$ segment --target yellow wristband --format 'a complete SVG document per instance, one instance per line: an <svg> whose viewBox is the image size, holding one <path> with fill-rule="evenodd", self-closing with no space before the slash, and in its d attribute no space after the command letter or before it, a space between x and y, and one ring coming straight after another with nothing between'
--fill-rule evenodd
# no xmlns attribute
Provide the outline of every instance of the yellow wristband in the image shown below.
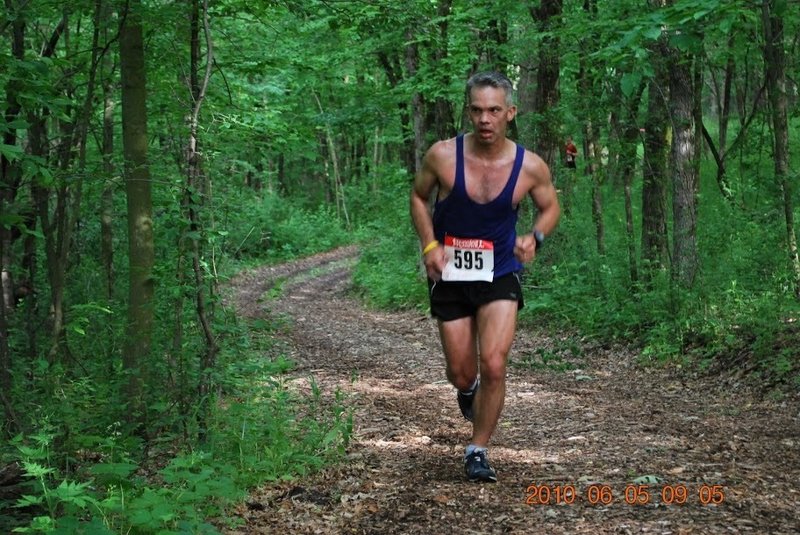
<svg viewBox="0 0 800 535"><path fill-rule="evenodd" d="M433 240L427 245L425 247L422 252L423 255L425 255L434 249L439 246L439 244L438 240Z"/></svg>

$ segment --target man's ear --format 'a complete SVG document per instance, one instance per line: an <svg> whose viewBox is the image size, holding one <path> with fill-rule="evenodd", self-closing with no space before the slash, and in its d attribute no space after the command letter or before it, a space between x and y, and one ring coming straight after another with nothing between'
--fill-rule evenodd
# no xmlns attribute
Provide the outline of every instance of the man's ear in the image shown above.
<svg viewBox="0 0 800 535"><path fill-rule="evenodd" d="M509 122L513 120L516 115L517 111L517 107L514 105L510 107L509 108L507 112L507 119Z"/></svg>

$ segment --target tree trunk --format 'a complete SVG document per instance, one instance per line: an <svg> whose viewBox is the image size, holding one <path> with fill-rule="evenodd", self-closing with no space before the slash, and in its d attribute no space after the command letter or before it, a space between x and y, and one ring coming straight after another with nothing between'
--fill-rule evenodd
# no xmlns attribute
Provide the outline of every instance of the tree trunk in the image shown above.
<svg viewBox="0 0 800 535"><path fill-rule="evenodd" d="M330 126L326 124L325 129L325 141L331 162L333 175L332 186L337 209L337 216L344 216L347 227L350 228L350 223L341 176L335 142L333 136ZM312 92L321 114L325 114L320 100L316 92Z"/></svg>
<svg viewBox="0 0 800 535"><path fill-rule="evenodd" d="M11 307L6 307L4 303L0 302L0 390L3 396L3 407L4 411L3 428L8 430L8 433L18 431L18 424L16 420L16 414L10 399L13 384L12 379L12 362L9 344L9 332L6 317L6 312ZM0 240L0 256L4 251L4 244ZM0 198L0 210L2 210L4 202Z"/></svg>
<svg viewBox="0 0 800 535"><path fill-rule="evenodd" d="M16 413L11 402L12 380L10 351L8 341L8 328L6 318L6 306L0 306L0 394L2 394L3 412L4 412L3 427L8 435L19 430L19 426ZM2 252L2 244L0 244L0 252Z"/></svg>
<svg viewBox="0 0 800 535"><path fill-rule="evenodd" d="M414 175L420 170L425 149L425 119L423 95L418 91L414 91L412 98L412 108L411 112L414 138ZM419 59L419 53L418 48L415 42L414 30L409 27L406 31L406 37L407 43L405 51L406 53L405 57L406 73L409 78L415 77L417 72Z"/></svg>
<svg viewBox="0 0 800 535"><path fill-rule="evenodd" d="M401 130L403 137L403 142L401 150L401 157L409 174L413 174L416 169L416 159L415 155L416 149L413 130L412 117L410 116L407 103L400 101L398 106L401 124ZM377 53L379 62L383 68L391 87L395 89L403 80L401 62L396 56L389 56L384 50Z"/></svg>
<svg viewBox="0 0 800 535"><path fill-rule="evenodd" d="M634 169L631 168L624 173L624 192L626 231L626 242L628 251L629 265L629 273L631 282L637 282L639 278L638 274L635 232L635 227L633 213L632 186L633 183Z"/></svg>
<svg viewBox="0 0 800 535"><path fill-rule="evenodd" d="M577 107L583 123L582 135L583 139L582 147L584 174L590 177L592 190L591 207L592 219L595 227L597 252L602 256L606 255L605 230L603 215L602 190L603 175L598 125L604 120L599 109L592 101L591 96L599 93L599 82L602 76L603 69L602 65L598 66L588 56L589 52L597 47L597 38L593 35L584 35L580 40L579 72L577 82L577 94L583 96ZM596 21L598 13L596 0L584 0L582 8L589 20ZM572 181L575 175L566 167L567 174L566 194L571 195ZM576 173L579 165L576 161Z"/></svg>
<svg viewBox="0 0 800 535"><path fill-rule="evenodd" d="M104 107L102 131L102 145L101 149L103 162L104 182L101 197L101 212L100 216L101 236L101 265L103 266L106 298L112 300L114 295L113 238L113 228L114 210L113 206L114 178L115 167L113 163L114 147L114 115L115 101L112 93L110 65L110 55L107 54L104 62L107 70L104 74L105 78L103 85L103 97Z"/></svg>
<svg viewBox="0 0 800 535"><path fill-rule="evenodd" d="M5 393L10 393L12 384L12 360L9 344L9 336L7 319L14 309L14 284L11 276L13 267L11 244L12 244L12 230L5 224L0 224L0 389ZM0 215L8 215L11 211L21 179L21 172L17 164L9 160L4 154L0 154ZM11 54L15 61L24 61L24 49L25 20L22 14L16 14L11 23ZM22 109L17 97L19 89L17 81L11 79L6 87L5 108L5 120L7 125L17 119ZM17 146L16 129L8 128L3 135L2 143L9 146ZM9 399L4 405L5 421L16 429L14 412ZM10 0L4 0L8 14L14 13L17 9Z"/></svg>
<svg viewBox="0 0 800 535"><path fill-rule="evenodd" d="M278 182L279 187L279 191L283 194L287 196L291 194L288 183L287 178L286 168L285 161L285 157L283 151L277 155L277 167L276 178Z"/></svg>
<svg viewBox="0 0 800 535"><path fill-rule="evenodd" d="M697 150L695 122L695 87L692 66L692 58L689 54L673 49L669 71L669 112L673 130L673 137L670 158L672 175L673 211L673 256L672 271L673 279L687 289L693 285L699 266L699 260L696 240L697 224L697 201L698 183Z"/></svg>
<svg viewBox="0 0 800 535"><path fill-rule="evenodd" d="M605 241L605 231L603 217L602 192L601 181L597 172L592 172L592 218L595 225L597 250L599 255L605 256L606 252Z"/></svg>
<svg viewBox="0 0 800 535"><path fill-rule="evenodd" d="M541 0L539 7L531 7L530 11L537 24L538 31L547 36L541 40L538 54L537 77L537 82L533 108L537 118L536 123L537 141L535 145L537 152L552 169L558 155L561 143L559 139L560 121L556 111L559 101L560 41L555 35L555 30L562 12L562 0Z"/></svg>
<svg viewBox="0 0 800 535"><path fill-rule="evenodd" d="M616 111L612 115L611 123L614 137L618 140L611 146L616 146L617 155L611 157L616 163L612 165L616 170L615 175L622 178L624 198L626 231L626 244L628 252L630 281L635 282L639 280L633 209L632 189L637 160L637 149L640 131L638 127L639 121L638 112L644 88L644 83L630 96L626 96L622 90L621 83L621 77L617 77L617 84L613 92L617 99Z"/></svg>
<svg viewBox="0 0 800 535"><path fill-rule="evenodd" d="M667 158L667 114L666 97L662 83L667 75L663 67L664 63L662 57L655 57L653 62L656 68L656 76L649 82L647 116L645 122L645 135L642 175L643 175L642 198L642 234L641 243L643 264L650 270L666 268L669 264L669 254L667 230L667 201L668 197L666 164Z"/></svg>
<svg viewBox="0 0 800 535"><path fill-rule="evenodd" d="M662 31L661 37L650 47L650 57L654 73L648 84L648 97L645 123L643 163L641 253L645 279L649 281L656 270L663 270L670 266L670 253L668 240L667 219L668 210L667 206L669 193L667 167L669 120L668 106L669 96L668 64L670 60L667 33ZM649 0L649 6L653 9L663 8L666 0Z"/></svg>
<svg viewBox="0 0 800 535"><path fill-rule="evenodd" d="M32 180L31 185L32 197L34 205L33 212L38 214L44 239L44 249L46 256L47 279L50 287L50 322L51 344L48 357L51 362L55 360L61 346L65 346L64 315L63 301L65 278L66 260L64 248L59 240L63 238L69 225L67 221L68 205L67 197L69 189L63 179L56 191L56 206L51 223L50 206L50 191L41 185L40 180ZM49 161L49 150L46 135L48 111L45 107L37 116L32 110L27 111L28 129L28 148L31 155L39 157L44 161ZM63 137L59 147L59 165L62 171L66 171L70 160L72 131L70 126L62 130ZM68 22L64 14L41 53L41 57L52 57ZM35 262L33 250L29 253L27 262L31 271ZM30 346L34 347L34 342L31 338ZM30 282L32 289L34 282L32 278Z"/></svg>
<svg viewBox="0 0 800 535"><path fill-rule="evenodd" d="M781 186L783 197L783 205L787 237L787 251L794 280L794 295L800 300L800 259L794 225L793 190L789 172L789 150L788 103L786 88L786 74L784 44L784 23L782 15L776 12L777 2L773 0L764 0L762 4L762 19L765 39L764 54L767 86L770 104L774 139L774 163L775 179ZM784 2L783 9L788 9Z"/></svg>
<svg viewBox="0 0 800 535"><path fill-rule="evenodd" d="M83 179L86 167L86 148L89 122L91 118L98 67L100 26L102 18L102 2L97 0L95 6L90 65L86 92L82 106L78 109L74 124L64 128L60 150L60 168L66 172L72 168L76 147L78 160L74 180L62 182L56 190L56 205L51 224L47 224L48 213L42 212L40 216L46 244L48 280L50 286L52 319L51 345L48 355L48 360L53 363L64 354L70 356L66 340L66 313L65 296L67 276L67 268L70 264L70 253L73 233L79 219L82 194ZM67 15L63 16L61 25L55 31L45 55L52 55L55 51L55 45L63 27L67 27Z"/></svg>
<svg viewBox="0 0 800 535"><path fill-rule="evenodd" d="M575 106L575 112L579 121L583 122L582 141L582 157L576 160L574 169L563 165L557 165L554 170L554 182L558 183L559 187L563 213L568 216L573 208L574 190L578 180L579 168L583 169L583 174L591 177L594 181L594 174L598 167L593 158L596 153L597 136L593 125L600 124L602 120L598 108L588 96L596 94L595 90L598 80L597 63L589 57L590 51L597 48L597 36L589 34L583 34L579 41L578 71L576 85L578 99ZM594 22L597 18L597 6L595 0L583 0L583 10L587 20ZM587 133L591 133L592 139L587 138ZM595 210L595 200L593 200L593 210ZM567 137L572 136L568 132Z"/></svg>
<svg viewBox="0 0 800 535"><path fill-rule="evenodd" d="M198 149L199 115L211 74L214 57L208 18L208 3L204 0L201 11L198 0L192 2L192 20L197 22L192 25L191 81L190 82L193 104L189 121L189 140L187 152L187 186L186 190L190 235L192 269L194 276L194 292L196 313L203 332L205 344L205 352L199 364L200 376L198 387L199 404L198 421L201 442L205 440L207 435L207 424L216 358L219 350L211 324L210 315L206 305L205 278L201 264L202 250L198 236L201 232L200 211L204 207L208 192L203 171L202 156ZM202 17L206 46L206 55L205 73L201 81L198 75L200 54L199 37L199 21ZM193 201L192 196L199 191L198 202Z"/></svg>
<svg viewBox="0 0 800 535"><path fill-rule="evenodd" d="M602 256L606 255L605 238L605 230L603 218L602 189L602 182L599 147L598 133L592 121L585 121L583 135L584 141L583 150L586 160L586 171L591 179L592 185L592 219L595 225L596 237L596 243L598 254Z"/></svg>
<svg viewBox="0 0 800 535"><path fill-rule="evenodd" d="M724 198L730 202L733 201L733 194L726 175L725 160L727 152L727 144L728 128L731 109L731 99L732 83L735 72L735 65L733 53L734 35L732 32L728 41L728 55L725 68L722 95L719 101L718 111L719 115L718 125L719 131L719 152L717 160L717 181L720 191Z"/></svg>
<svg viewBox="0 0 800 535"><path fill-rule="evenodd" d="M129 297L127 331L123 356L123 366L128 376L128 386L129 418L143 430L147 420L144 393L145 376L151 351L154 326L154 286L153 281L154 249L151 180L147 159L147 126L146 85L143 35L141 23L141 0L130 0L126 9L122 14L124 20L120 32L120 50L122 93L122 129L128 220L129 256Z"/></svg>
<svg viewBox="0 0 800 535"><path fill-rule="evenodd" d="M436 96L434 103L434 126L437 139L448 139L456 135L456 130L454 124L453 108L449 100L442 96ZM449 25L448 25L452 4L452 0L439 0L437 10L437 14L440 21L438 25L439 33L438 45L434 52L435 62L440 65L445 62L449 54ZM442 87L446 87L448 84L444 70L441 71L442 78L440 82Z"/></svg>
<svg viewBox="0 0 800 535"><path fill-rule="evenodd" d="M747 138L747 130L759 111L761 98L766 88L766 83L756 93L750 113L746 113L746 106L742 105L743 115L740 116L740 125L736 137L730 146L726 146L728 126L730 111L722 112L726 117L720 119L719 126L720 131L719 142L719 148L715 145L714 141L707 129L702 125L702 133L717 165L717 183L721 193L725 199L732 203L734 202L733 192L726 174L726 159L728 155L734 153ZM729 81L726 73L726 84L725 91L729 91ZM725 105L722 109L729 109L729 105Z"/></svg>

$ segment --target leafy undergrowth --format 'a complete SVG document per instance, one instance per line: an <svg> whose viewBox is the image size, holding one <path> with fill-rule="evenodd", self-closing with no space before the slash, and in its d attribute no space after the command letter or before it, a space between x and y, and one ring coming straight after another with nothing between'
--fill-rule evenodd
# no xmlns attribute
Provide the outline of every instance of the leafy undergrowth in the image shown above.
<svg viewBox="0 0 800 535"><path fill-rule="evenodd" d="M339 457L349 441L352 422L341 394L334 393L335 403L321 403L322 392L316 387L305 396L288 391L282 378L293 366L269 340L274 326L259 320L249 325L251 350L231 362L210 417L205 444L189 448L180 433L151 437L146 451L141 440L122 434L120 426L112 426L104 436L92 436L78 428L69 443L82 445L65 456L55 455L63 449L67 430L46 424L37 432L12 439L0 465L18 467L18 480L13 493L3 497L0 532L73 534L77 533L110 534L114 533L205 534L219 533L219 527L236 525L236 518L228 515L229 508L244 498L251 487L267 481L287 480L306 474Z"/></svg>

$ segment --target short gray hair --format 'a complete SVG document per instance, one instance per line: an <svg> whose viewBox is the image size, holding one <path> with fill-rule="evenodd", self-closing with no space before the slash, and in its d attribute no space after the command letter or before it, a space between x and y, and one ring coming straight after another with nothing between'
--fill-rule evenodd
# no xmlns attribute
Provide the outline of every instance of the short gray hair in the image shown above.
<svg viewBox="0 0 800 535"><path fill-rule="evenodd" d="M512 83L506 75L496 71L486 71L477 73L471 76L467 82L466 87L466 93L467 101L469 102L472 89L476 88L491 87L504 90L506 97L506 103L509 107L514 105L514 93Z"/></svg>

